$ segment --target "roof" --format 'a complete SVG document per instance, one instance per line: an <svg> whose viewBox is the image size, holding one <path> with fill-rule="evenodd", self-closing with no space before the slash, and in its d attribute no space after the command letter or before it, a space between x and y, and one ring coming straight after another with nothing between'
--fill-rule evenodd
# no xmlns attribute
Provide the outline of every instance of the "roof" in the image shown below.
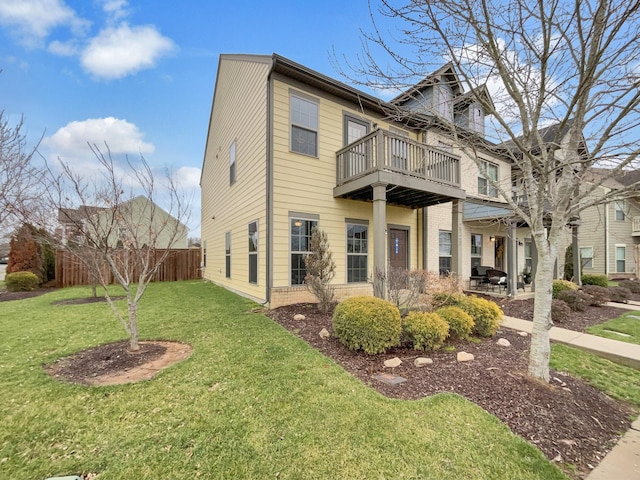
<svg viewBox="0 0 640 480"><path fill-rule="evenodd" d="M559 122L540 129L538 131L544 145L548 147L555 147L556 149L561 147L560 143L567 133L573 124L573 118L563 123ZM514 141L510 140L502 143L501 145L512 150L516 150L517 148ZM532 150L536 150L541 146L536 137L532 146ZM524 138L523 136L519 136L518 139Z"/></svg>
<svg viewBox="0 0 640 480"><path fill-rule="evenodd" d="M401 104L413 98L425 88L441 82L440 78L444 76L449 79L446 83L457 86L458 91L462 89L458 76L451 63L447 63L434 72L428 75L422 80L397 96L388 103L394 104Z"/></svg>
<svg viewBox="0 0 640 480"><path fill-rule="evenodd" d="M100 207L81 205L78 209L66 208L58 208L58 221L61 223L76 223L82 220L90 217L106 209Z"/></svg>

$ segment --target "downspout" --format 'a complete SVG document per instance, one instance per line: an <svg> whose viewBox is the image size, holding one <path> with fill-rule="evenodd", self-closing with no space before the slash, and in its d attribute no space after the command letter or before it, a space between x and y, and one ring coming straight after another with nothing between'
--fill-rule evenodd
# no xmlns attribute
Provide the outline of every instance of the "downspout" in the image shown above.
<svg viewBox="0 0 640 480"><path fill-rule="evenodd" d="M422 270L427 271L427 235L428 231L427 226L427 211L426 207L421 208L422 226Z"/></svg>
<svg viewBox="0 0 640 480"><path fill-rule="evenodd" d="M609 205L607 202L604 206L604 219L605 223L604 234L604 273L608 278L609 274L609 257L608 259L609 251Z"/></svg>
<svg viewBox="0 0 640 480"><path fill-rule="evenodd" d="M267 234L265 239L266 259L265 264L266 273L265 277L266 287L265 295L266 303L270 303L273 278L272 272L273 258L273 251L272 247L273 243L273 147L272 143L273 131L273 86L272 75L275 69L276 59L273 57L272 65L267 77L267 82L266 129L266 228Z"/></svg>

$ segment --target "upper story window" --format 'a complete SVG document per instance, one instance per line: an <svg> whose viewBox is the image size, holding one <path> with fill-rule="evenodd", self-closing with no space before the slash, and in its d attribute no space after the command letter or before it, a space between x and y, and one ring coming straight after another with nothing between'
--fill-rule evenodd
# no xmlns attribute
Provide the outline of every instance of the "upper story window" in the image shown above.
<svg viewBox="0 0 640 480"><path fill-rule="evenodd" d="M291 94L290 99L291 140L291 151L312 156L318 156L318 103L297 95Z"/></svg>
<svg viewBox="0 0 640 480"><path fill-rule="evenodd" d="M616 201L615 204L615 220L620 221L624 221L625 219L625 205L624 201Z"/></svg>
<svg viewBox="0 0 640 480"><path fill-rule="evenodd" d="M229 149L229 154L230 176L230 185L236 182L236 141L234 140Z"/></svg>
<svg viewBox="0 0 640 480"><path fill-rule="evenodd" d="M490 179L494 182L498 182L498 165L485 161L481 161L479 166L478 183L478 194L494 197L498 197L498 192L496 187L490 183Z"/></svg>
<svg viewBox="0 0 640 480"><path fill-rule="evenodd" d="M345 124L344 131L344 144L348 145L354 142L360 138L368 134L369 130L369 122L349 115L345 115L344 120Z"/></svg>

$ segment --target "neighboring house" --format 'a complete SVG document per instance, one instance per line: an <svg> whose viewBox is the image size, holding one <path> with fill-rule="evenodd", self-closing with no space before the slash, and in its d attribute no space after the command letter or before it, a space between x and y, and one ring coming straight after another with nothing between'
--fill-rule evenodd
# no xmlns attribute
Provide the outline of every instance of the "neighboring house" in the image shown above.
<svg viewBox="0 0 640 480"><path fill-rule="evenodd" d="M611 201L598 206L589 208L581 213L579 233L579 245L582 270L582 274L603 274L612 279L637 277L640 267L640 191L636 196L622 200ZM640 171L634 171L615 178L611 178L603 182L594 195L602 196L633 184L640 180ZM593 169L593 181L597 180L609 172L604 169Z"/></svg>
<svg viewBox="0 0 640 480"><path fill-rule="evenodd" d="M87 234L106 243L113 248L123 247L129 241L137 241L140 246L148 245L157 248L187 248L188 228L145 196L139 196L119 205L116 209L82 205L77 209L60 208L58 212L58 220L59 226L56 230L56 235L64 246L71 242L84 245Z"/></svg>
<svg viewBox="0 0 640 480"><path fill-rule="evenodd" d="M313 226L327 232L336 268L334 284L338 298L358 294L372 294L377 272L393 267L456 273L467 282L474 265L487 265L506 270L509 245L516 246L520 265L526 261L524 237L507 242L507 228L498 219L510 215L507 205L486 177L500 181L506 191L511 191L511 164L508 157L500 157L488 142L476 149L483 170L459 148L442 119L466 128L466 135L483 136L484 111L463 88L451 65L447 65L392 101L388 103L275 54L270 56L224 55L220 57L201 178L202 198L202 251L204 278L270 306L314 300L304 285L304 260Z"/></svg>

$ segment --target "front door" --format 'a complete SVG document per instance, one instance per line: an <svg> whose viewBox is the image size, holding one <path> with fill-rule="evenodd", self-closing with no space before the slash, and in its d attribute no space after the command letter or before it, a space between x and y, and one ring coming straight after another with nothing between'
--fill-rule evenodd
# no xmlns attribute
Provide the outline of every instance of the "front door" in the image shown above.
<svg viewBox="0 0 640 480"><path fill-rule="evenodd" d="M406 230L389 228L388 232L389 244L389 263L392 268L408 269L408 231Z"/></svg>
<svg viewBox="0 0 640 480"><path fill-rule="evenodd" d="M504 237L495 237L495 251L494 268L498 270L505 271L505 260L504 262L505 254L505 247L506 243Z"/></svg>

